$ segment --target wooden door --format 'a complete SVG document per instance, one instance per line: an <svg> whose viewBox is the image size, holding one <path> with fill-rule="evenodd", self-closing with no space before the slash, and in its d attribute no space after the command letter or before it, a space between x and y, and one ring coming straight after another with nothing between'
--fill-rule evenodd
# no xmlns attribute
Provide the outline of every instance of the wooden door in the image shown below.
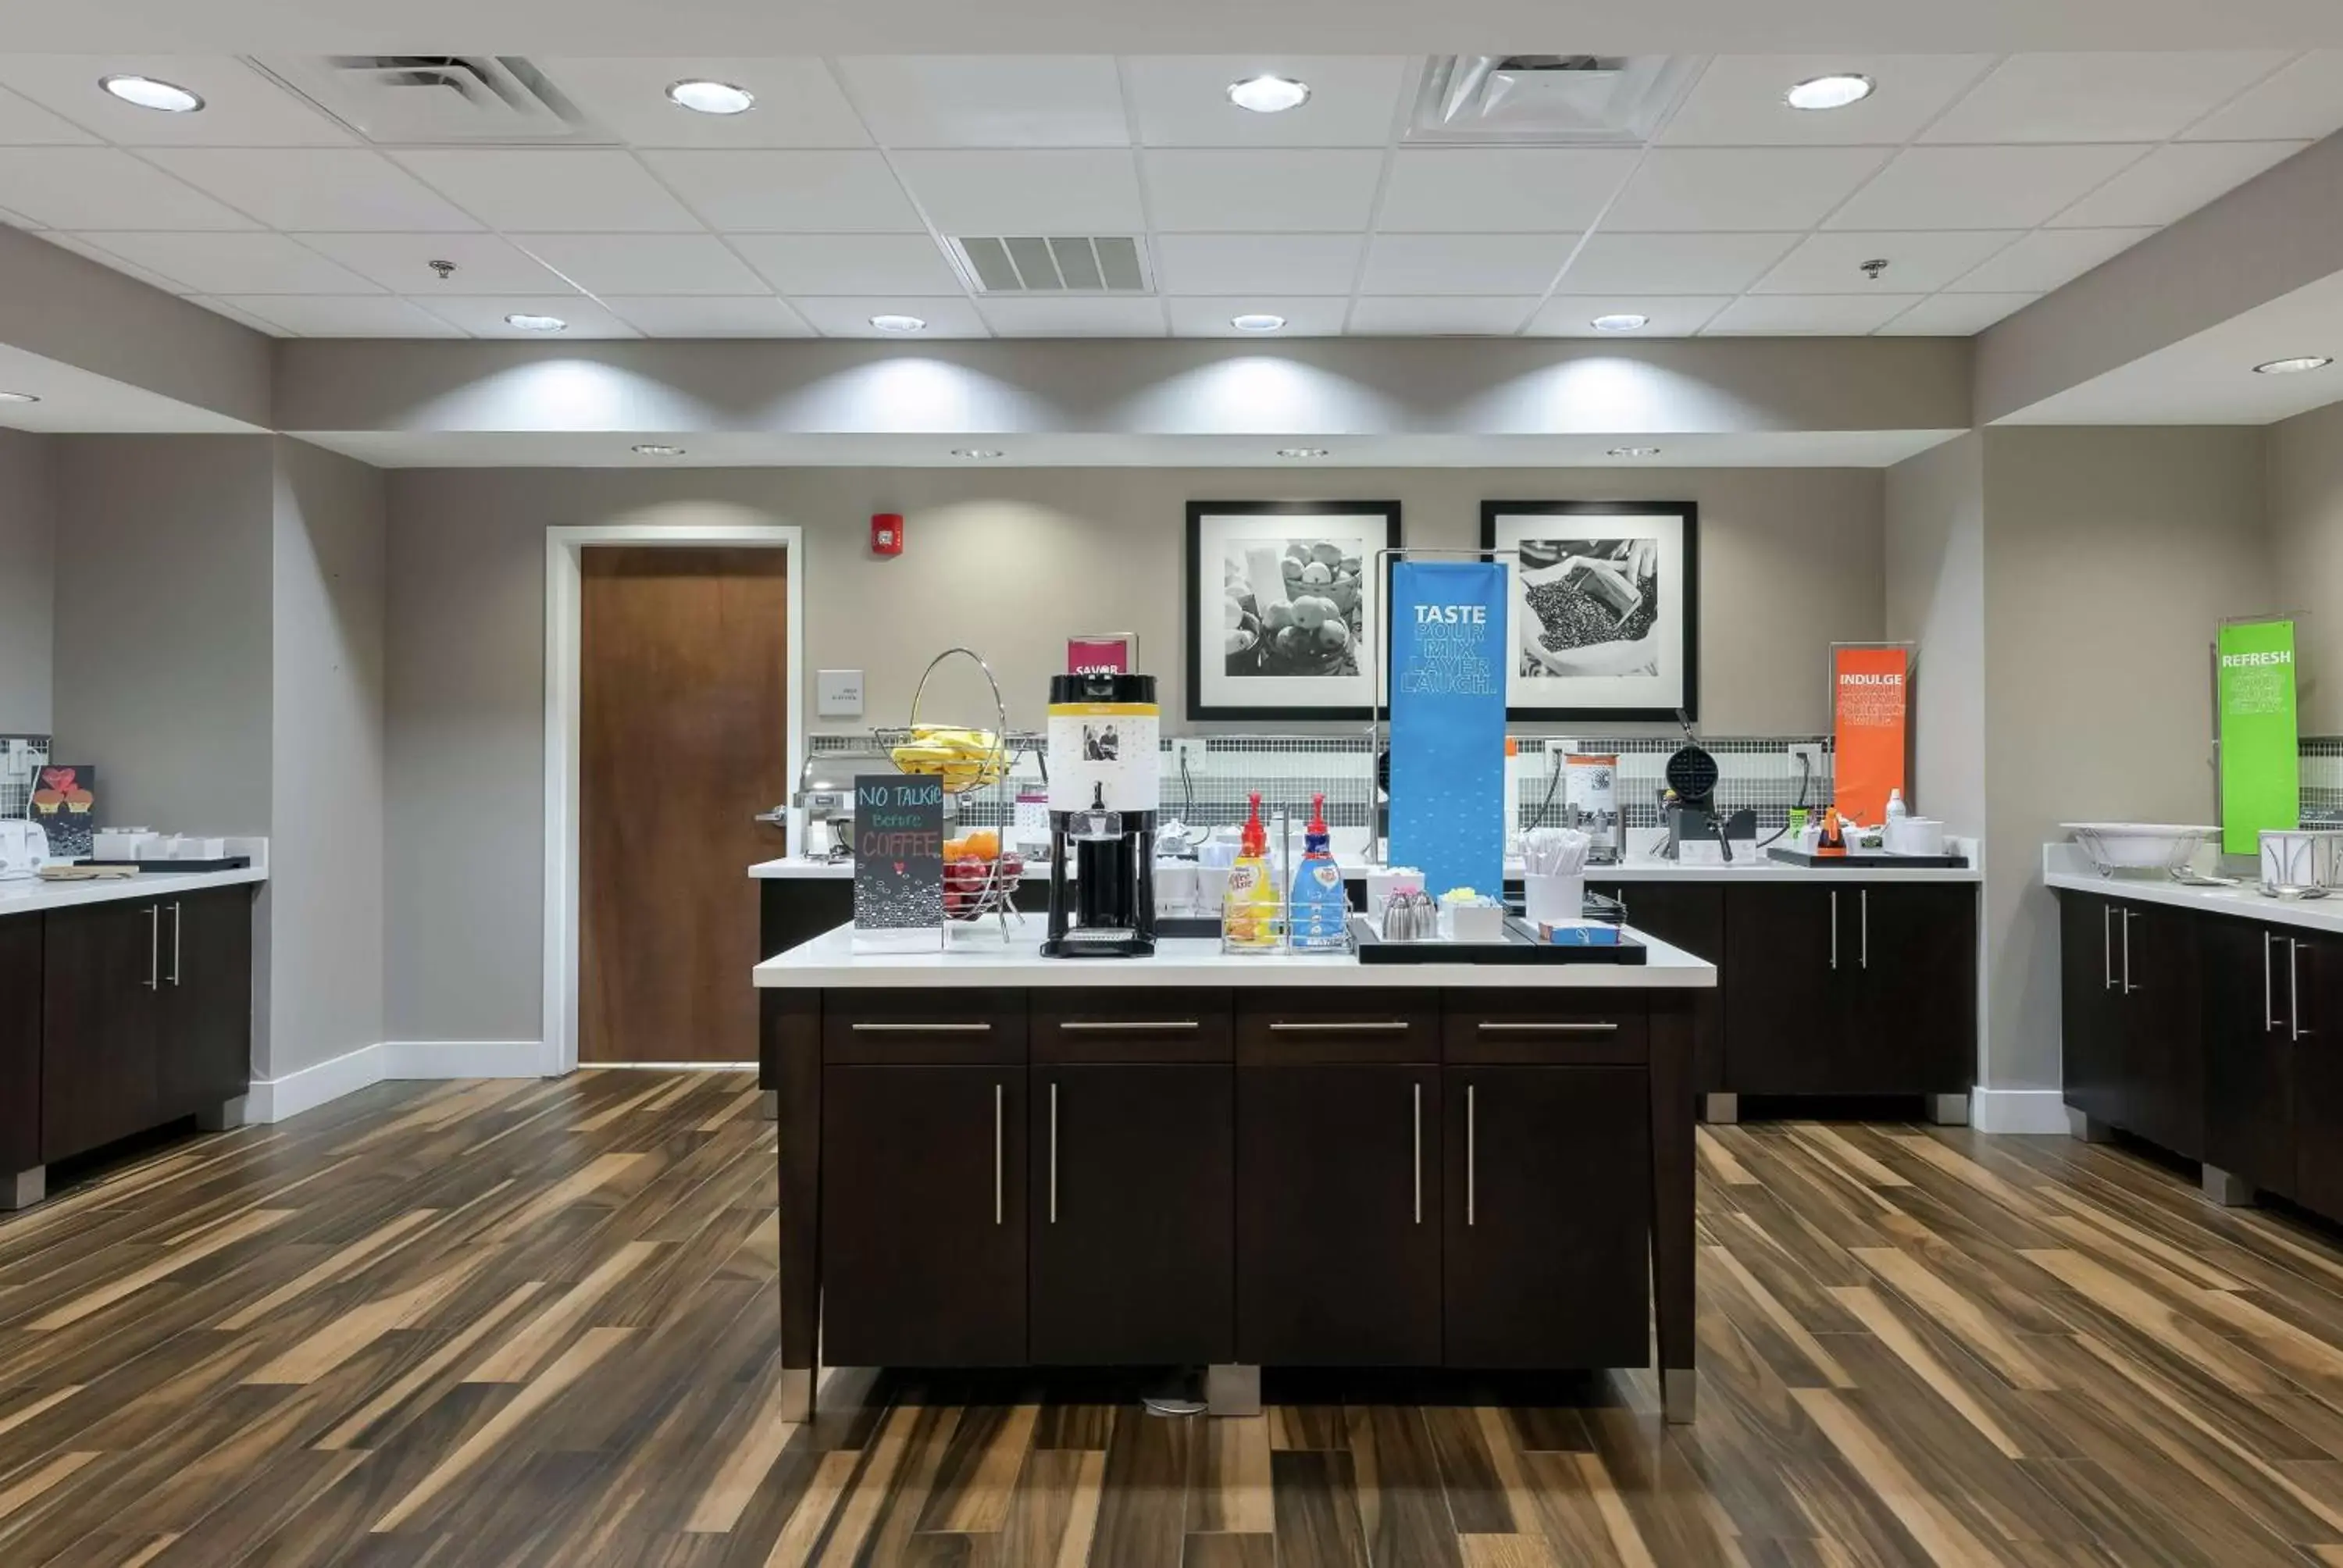
<svg viewBox="0 0 2343 1568"><path fill-rule="evenodd" d="M1027 1072L1023 1067L990 1066L831 1066L822 1081L821 1250L823 1365L997 1366L1027 1362Z"/></svg>
<svg viewBox="0 0 2343 1568"><path fill-rule="evenodd" d="M1444 1364L1477 1368L1580 1368L1644 1366L1649 1363L1649 1086L1644 1070L1630 1067L1452 1067L1444 1070Z"/></svg>
<svg viewBox="0 0 2343 1568"><path fill-rule="evenodd" d="M1724 967L1726 1089L1739 1093L1791 1095L1852 1092L1836 1081L1837 1060L1851 1031L1860 987L1854 887L1770 883L1730 888L1725 891L1727 932Z"/></svg>
<svg viewBox="0 0 2343 1568"><path fill-rule="evenodd" d="M2122 1054L2131 1131L2190 1160L2206 1158L2206 1056L2198 938L2202 919L2179 910L2127 901L2119 903L2115 922L2122 1021ZM2278 1063L2281 1081L2291 1077L2284 1063ZM2268 1044L2273 1048L2282 1037L2272 1030Z"/></svg>
<svg viewBox="0 0 2343 1568"><path fill-rule="evenodd" d="M249 888L236 887L183 896L163 906L161 1007L157 1070L161 1117L175 1118L216 1107L246 1092L251 1078L252 899Z"/></svg>
<svg viewBox="0 0 2343 1568"><path fill-rule="evenodd" d="M2289 1033L2294 1053L2294 1139L2297 1161L2297 1201L2329 1221L2343 1221L2343 942L2329 937L2290 931L2287 940L2293 944L2288 977Z"/></svg>
<svg viewBox="0 0 2343 1568"><path fill-rule="evenodd" d="M151 1127L157 1121L156 1058L164 913L160 905L135 900L118 900L46 913L42 1002L43 1026L42 1153L45 1163L77 1154Z"/></svg>
<svg viewBox="0 0 2343 1568"><path fill-rule="evenodd" d="M1289 1365L1411 1366L1437 1364L1441 1354L1441 1070L1433 1066L1352 1066L1241 1067L1237 1072L1237 1353L1239 1362Z"/></svg>
<svg viewBox="0 0 2343 1568"><path fill-rule="evenodd" d="M2110 1127L2128 1127L2129 1118L2118 1022L2120 1010L2114 929L2117 911L2114 901L2107 898L2059 891L2063 1100L2092 1120Z"/></svg>
<svg viewBox="0 0 2343 1568"><path fill-rule="evenodd" d="M41 1055L44 916L35 913L0 918L0 1183L15 1173L40 1166Z"/></svg>
<svg viewBox="0 0 2343 1568"><path fill-rule="evenodd" d="M1233 1361L1233 1069L1224 1065L1084 1065L1032 1068L1030 1332L1031 1360L1038 1364L1141 1365L1219 1363Z"/></svg>
<svg viewBox="0 0 2343 1568"><path fill-rule="evenodd" d="M749 1061L757 1058L756 1004L748 972L759 960L759 910L748 866L783 853L780 831L753 819L787 799L787 551L754 548L603 547L582 552L579 859L581 1060Z"/></svg>
<svg viewBox="0 0 2343 1568"><path fill-rule="evenodd" d="M2247 920L2208 915L2194 922L2203 963L2204 1161L2261 1189L2290 1195L2297 1173L2293 1131L2293 1048L2288 1042L2283 931ZM2134 983L2147 978L2134 967ZM2137 1009L2126 1008L2127 1028ZM2142 954L2134 947L2135 967Z"/></svg>
<svg viewBox="0 0 2343 1568"><path fill-rule="evenodd" d="M1852 901L1852 926L1842 940L1851 942L1862 984L1862 1000L1853 1031L1843 1040L1837 1074L1844 1092L1861 1094L1966 1093L1975 1083L1976 1059L1976 888L1971 885L1865 884L1841 890L1843 910Z"/></svg>
<svg viewBox="0 0 2343 1568"><path fill-rule="evenodd" d="M1633 883L1594 883L1595 890L1620 900L1627 924L1721 967L1725 948L1725 890L1716 883L1640 881ZM1691 994L1694 1026L1694 1091L1697 1095L1724 1090L1725 996L1721 987L1699 990Z"/></svg>

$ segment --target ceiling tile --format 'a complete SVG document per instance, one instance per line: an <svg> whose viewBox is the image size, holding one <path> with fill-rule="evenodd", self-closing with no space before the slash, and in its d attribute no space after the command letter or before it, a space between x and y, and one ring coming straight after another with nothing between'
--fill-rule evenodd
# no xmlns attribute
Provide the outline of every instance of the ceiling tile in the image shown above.
<svg viewBox="0 0 2343 1568"><path fill-rule="evenodd" d="M2283 139L2318 140L2343 127L2343 50L2310 51L2185 132L2184 139L2262 140Z"/></svg>
<svg viewBox="0 0 2343 1568"><path fill-rule="evenodd" d="M1923 300L1877 331L1883 336L1971 336L2039 298L2039 295L2022 293L1940 294Z"/></svg>
<svg viewBox="0 0 2343 1568"><path fill-rule="evenodd" d="M2247 181L2298 151L2306 144L2292 141L2176 143L2157 149L2050 220L2053 227L2151 226L2159 226L2175 221Z"/></svg>
<svg viewBox="0 0 2343 1568"><path fill-rule="evenodd" d="M1575 232L1592 226L1635 166L1640 154L1629 149L1434 147L1402 149L1395 155L1375 226L1386 232Z"/></svg>
<svg viewBox="0 0 2343 1568"><path fill-rule="evenodd" d="M187 286L165 275L134 264L104 249L101 246L68 234L45 229L40 231L40 237L48 242L166 292L183 294L194 292Z"/></svg>
<svg viewBox="0 0 2343 1568"><path fill-rule="evenodd" d="M912 344L924 339L985 337L990 333L973 304L965 297L801 297L789 301L809 324L827 337L879 339ZM883 314L909 314L926 321L926 330L911 334L883 333L870 325L870 317Z"/></svg>
<svg viewBox="0 0 2343 1568"><path fill-rule="evenodd" d="M2046 292L2063 285L2157 231L2151 228L2042 230L2027 235L1948 286L1956 293Z"/></svg>
<svg viewBox="0 0 2343 1568"><path fill-rule="evenodd" d="M595 295L744 295L763 292L764 284L742 259L716 237L704 235L516 235L513 241L587 292Z"/></svg>
<svg viewBox="0 0 2343 1568"><path fill-rule="evenodd" d="M2137 158L2147 149L2126 145L2055 146L1966 147L1916 147L1904 150L1825 224L1830 229L1944 230L1956 228L2030 229Z"/></svg>
<svg viewBox="0 0 2343 1568"><path fill-rule="evenodd" d="M407 168L485 223L504 232L604 232L698 231L699 223L629 154L607 150L468 148L415 150L394 155Z"/></svg>
<svg viewBox="0 0 2343 1568"><path fill-rule="evenodd" d="M1916 295L1866 294L1831 296L1747 296L1727 307L1704 329L1704 335L1770 334L1778 335L1860 335L1869 333L1902 313L1926 297Z"/></svg>
<svg viewBox="0 0 2343 1568"><path fill-rule="evenodd" d="M82 236L137 265L181 280L191 291L228 297L252 294L363 295L377 292L367 280L286 236L271 233L131 233L113 232Z"/></svg>
<svg viewBox="0 0 2343 1568"><path fill-rule="evenodd" d="M892 161L900 177L935 226L948 235L1081 235L1139 234L1145 225L1135 164L1128 150L1029 150L1025 151L926 151L897 154Z"/></svg>
<svg viewBox="0 0 2343 1568"><path fill-rule="evenodd" d="M1685 230L1775 231L1811 227L1850 195L1886 157L1885 150L1867 147L1802 147L1798 148L1663 148L1651 151L1604 220L1605 228L1624 232Z"/></svg>
<svg viewBox="0 0 2343 1568"><path fill-rule="evenodd" d="M920 218L881 154L872 151L654 151L642 154L643 161L713 228L724 232L881 233L920 232Z"/></svg>
<svg viewBox="0 0 2343 1568"><path fill-rule="evenodd" d="M1162 289L1183 294L1232 295L1261 290L1303 295L1348 295L1355 280L1364 238L1363 235L1160 235L1152 241Z"/></svg>
<svg viewBox="0 0 2343 1568"><path fill-rule="evenodd" d="M1369 226L1384 157L1381 152L1347 149L1171 149L1142 153L1148 207L1156 230L1198 232L1361 231Z"/></svg>
<svg viewBox="0 0 2343 1568"><path fill-rule="evenodd" d="M1131 56L1122 60L1122 74L1141 142L1154 146L1383 146L1389 142L1412 63L1395 56L1266 55ZM1226 95L1229 85L1265 74L1301 81L1311 88L1310 99L1297 109L1266 115L1237 107Z"/></svg>
<svg viewBox="0 0 2343 1568"><path fill-rule="evenodd" d="M500 236L483 234L442 235L306 234L296 236L301 242L389 290L427 299L436 292L464 296L552 294L568 291L569 286L543 264ZM443 281L428 265L433 260L454 262L457 271Z"/></svg>
<svg viewBox="0 0 2343 1568"><path fill-rule="evenodd" d="M215 301L290 333L304 337L381 338L400 337L461 338L464 332L413 302L378 294L344 297L275 295L228 297Z"/></svg>
<svg viewBox="0 0 2343 1568"><path fill-rule="evenodd" d="M604 303L616 314L647 336L673 338L749 337L802 337L813 336L812 328L784 302L769 295L734 297L665 297L606 296Z"/></svg>
<svg viewBox="0 0 2343 1568"><path fill-rule="evenodd" d="M636 330L593 300L575 295L475 297L434 295L428 297L429 310L477 337L551 343L566 340L626 338L640 336ZM512 327L504 319L510 314L553 316L568 323L567 329L551 333L528 331Z"/></svg>
<svg viewBox="0 0 2343 1568"><path fill-rule="evenodd" d="M1575 241L1574 236L1378 236L1372 241L1362 291L1385 295L1541 295L1549 287Z"/></svg>
<svg viewBox="0 0 2343 1568"><path fill-rule="evenodd" d="M0 146L96 145L101 138L19 95L0 88Z"/></svg>
<svg viewBox="0 0 2343 1568"><path fill-rule="evenodd" d="M1555 295L1533 318L1527 329L1532 336L1601 338L1624 342L1645 338L1688 336L1695 333L1732 300L1729 296L1637 296L1630 294ZM1633 333L1598 332L1591 324L1595 316L1631 313L1649 317L1647 326Z"/></svg>
<svg viewBox="0 0 2343 1568"><path fill-rule="evenodd" d="M840 296L872 293L935 296L959 292L962 283L934 240L924 235L904 236L812 235L807 236L743 235L732 242L751 265L782 293Z"/></svg>
<svg viewBox="0 0 2343 1568"><path fill-rule="evenodd" d="M1563 278L1563 288L1582 295L1609 292L1686 295L1736 294L1747 288L1796 242L1795 235L1752 233L1653 235L1604 232L1590 236Z"/></svg>
<svg viewBox="0 0 2343 1568"><path fill-rule="evenodd" d="M255 229L260 225L128 153L107 147L0 148L0 205L46 226L79 230L139 229L220 230Z"/></svg>
<svg viewBox="0 0 2343 1568"><path fill-rule="evenodd" d="M1349 329L1352 336L1378 335L1496 336L1517 333L1538 303L1534 297L1460 298L1423 297L1364 297L1355 301Z"/></svg>
<svg viewBox="0 0 2343 1568"><path fill-rule="evenodd" d="M234 56L0 55L0 84L120 146L326 146L351 145L356 138L336 122L246 63ZM96 85L103 76L116 75L145 75L196 91L206 103L199 114L171 114L145 109L114 97Z"/></svg>
<svg viewBox="0 0 2343 1568"><path fill-rule="evenodd" d="M1349 309L1349 298L1247 294L1230 297L1175 297L1166 300L1173 336L1265 340L1280 338L1340 336ZM1274 333L1242 332L1230 324L1233 316L1258 313L1285 317L1287 325Z"/></svg>
<svg viewBox="0 0 2343 1568"><path fill-rule="evenodd" d="M1906 294L1936 291L2019 236L2020 231L1888 232L1832 232L1809 236L1753 286L1759 293L1821 294L1881 291ZM1875 283L1862 270L1864 262L1883 259L1890 264Z"/></svg>
<svg viewBox="0 0 2343 1568"><path fill-rule="evenodd" d="M884 146L901 148L1109 147L1129 145L1129 129L1113 59L1108 55L1021 55L847 56L838 61L839 69L871 131Z"/></svg>
<svg viewBox="0 0 2343 1568"><path fill-rule="evenodd" d="M2155 141L2171 136L2286 62L2287 53L2268 51L2194 51L2017 54L2007 58L1919 137L1930 144L1976 144Z"/></svg>
<svg viewBox="0 0 2343 1568"><path fill-rule="evenodd" d="M1111 337L1161 337L1166 333L1165 317L1161 302L1153 298L990 298L979 301L979 309L996 333L1005 337L1071 336Z"/></svg>
<svg viewBox="0 0 2343 1568"><path fill-rule="evenodd" d="M593 121L631 146L641 147L865 147L871 139L823 63L818 58L695 56L585 58L558 56L536 61L548 78ZM684 110L665 96L668 86L683 80L719 80L751 92L756 105L744 114L719 116Z"/></svg>
<svg viewBox="0 0 2343 1568"><path fill-rule="evenodd" d="M1730 146L1845 145L1898 145L1909 139L1995 62L1991 55L1730 55L1715 58L1655 139L1659 145ZM1837 73L1866 75L1880 85L1877 93L1856 104L1827 113L1795 110L1785 102L1788 89L1804 81Z"/></svg>
<svg viewBox="0 0 2343 1568"><path fill-rule="evenodd" d="M151 161L198 188L280 230L421 232L475 230L480 226L475 220L382 156L364 149L236 148L156 148L146 155Z"/></svg>

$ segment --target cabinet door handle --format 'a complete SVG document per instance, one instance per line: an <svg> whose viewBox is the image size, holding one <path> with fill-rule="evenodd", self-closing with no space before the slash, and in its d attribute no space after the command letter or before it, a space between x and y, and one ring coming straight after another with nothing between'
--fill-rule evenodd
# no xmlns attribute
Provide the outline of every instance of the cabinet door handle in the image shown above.
<svg viewBox="0 0 2343 1568"><path fill-rule="evenodd" d="M988 1033L993 1026L988 1022L854 1022L849 1026L853 1032L892 1033Z"/></svg>
<svg viewBox="0 0 2343 1568"><path fill-rule="evenodd" d="M1839 967L1839 930L1838 890L1833 889L1830 893L1831 968L1835 971Z"/></svg>
<svg viewBox="0 0 2343 1568"><path fill-rule="evenodd" d="M1620 1027L1616 1021L1482 1021L1475 1025L1480 1032L1562 1032L1601 1033L1615 1032Z"/></svg>
<svg viewBox="0 0 2343 1568"><path fill-rule="evenodd" d="M1466 1220L1468 1227L1476 1225L1477 1169L1476 1107L1474 1086L1468 1084L1466 1088L1466 1162L1467 1166Z"/></svg>
<svg viewBox="0 0 2343 1568"><path fill-rule="evenodd" d="M1859 890L1860 946L1859 950L1861 968L1868 970L1868 888Z"/></svg>
<svg viewBox="0 0 2343 1568"><path fill-rule="evenodd" d="M1413 1223L1423 1224L1422 1181L1422 1085L1420 1081L1413 1084Z"/></svg>
<svg viewBox="0 0 2343 1568"><path fill-rule="evenodd" d="M2115 990L2113 924L2115 909L2111 902L2103 906L2103 958L2104 989Z"/></svg>
<svg viewBox="0 0 2343 1568"><path fill-rule="evenodd" d="M2289 938L2289 1020L2290 1040L2298 1040L2305 1034L2310 1032L2299 1026L2298 958L2300 942Z"/></svg>
<svg viewBox="0 0 2343 1568"><path fill-rule="evenodd" d="M1049 1222L1053 1225L1058 1222L1058 1121L1059 1085L1054 1081L1050 1084L1049 1123L1048 1181Z"/></svg>
<svg viewBox="0 0 2343 1568"><path fill-rule="evenodd" d="M183 913L183 905L176 900L172 906L174 916L174 942L170 982L176 988L181 985L181 967Z"/></svg>
<svg viewBox="0 0 2343 1568"><path fill-rule="evenodd" d="M1272 1020L1268 1028L1274 1032L1404 1033L1412 1027L1405 1020L1347 1021L1305 1021Z"/></svg>
<svg viewBox="0 0 2343 1568"><path fill-rule="evenodd" d="M2265 1002L2264 1006L2266 1032L2273 1031L2277 1024L2274 1010L2274 990L2272 949L2275 940L2272 933L2267 930L2263 932L2265 968Z"/></svg>
<svg viewBox="0 0 2343 1568"><path fill-rule="evenodd" d="M150 924L150 970L148 978L144 983L147 990L159 990L159 906L150 906L146 912Z"/></svg>
<svg viewBox="0 0 2343 1568"><path fill-rule="evenodd" d="M2122 917L2122 961L2123 994L2130 994L2137 989L2131 981L2131 953L2129 932L2131 923L2137 917L2136 912L2125 910Z"/></svg>
<svg viewBox="0 0 2343 1568"><path fill-rule="evenodd" d="M1057 1025L1061 1032L1075 1033L1106 1032L1121 1033L1146 1032L1192 1032L1202 1028L1199 1020L1066 1020Z"/></svg>

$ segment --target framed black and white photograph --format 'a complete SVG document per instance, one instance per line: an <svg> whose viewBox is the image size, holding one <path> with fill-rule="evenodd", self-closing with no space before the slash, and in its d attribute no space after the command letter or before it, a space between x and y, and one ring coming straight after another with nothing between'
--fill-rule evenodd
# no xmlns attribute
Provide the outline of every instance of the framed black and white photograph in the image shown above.
<svg viewBox="0 0 2343 1568"><path fill-rule="evenodd" d="M1483 502L1481 543L1485 549L1519 552L1506 557L1510 580L1508 719L1518 721L1644 721L1697 716L1697 508L1690 502Z"/></svg>
<svg viewBox="0 0 2343 1568"><path fill-rule="evenodd" d="M1371 716L1383 598L1376 554L1400 545L1401 525L1398 502L1191 502L1187 517L1187 717L1198 720L1364 720Z"/></svg>

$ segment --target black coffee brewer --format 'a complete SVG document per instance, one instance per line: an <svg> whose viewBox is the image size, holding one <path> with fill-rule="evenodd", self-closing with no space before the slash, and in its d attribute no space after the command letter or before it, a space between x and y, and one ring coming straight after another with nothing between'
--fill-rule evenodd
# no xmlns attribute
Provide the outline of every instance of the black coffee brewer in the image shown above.
<svg viewBox="0 0 2343 1568"><path fill-rule="evenodd" d="M1055 675L1051 682L1047 755L1050 795L1051 864L1048 933L1040 950L1052 957L1144 957L1155 952L1153 861L1160 799L1159 714L1154 677L1115 673Z"/></svg>

